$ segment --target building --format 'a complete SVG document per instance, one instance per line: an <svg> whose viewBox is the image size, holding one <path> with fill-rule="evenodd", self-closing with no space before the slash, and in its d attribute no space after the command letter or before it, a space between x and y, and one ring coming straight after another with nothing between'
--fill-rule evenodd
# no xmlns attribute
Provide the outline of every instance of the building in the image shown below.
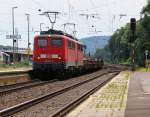
<svg viewBox="0 0 150 117"><path fill-rule="evenodd" d="M0 62L5 63L10 63L10 55L2 51L0 51Z"/></svg>
<svg viewBox="0 0 150 117"><path fill-rule="evenodd" d="M28 56L31 62L32 60L32 51L29 51L29 54L28 51L29 50L17 50L19 51L14 53L14 57L16 62L21 62L25 60L28 60ZM6 50L8 51L4 50L1 50L0 53L0 61L1 63L5 63L8 64L13 62L13 54L12 50Z"/></svg>

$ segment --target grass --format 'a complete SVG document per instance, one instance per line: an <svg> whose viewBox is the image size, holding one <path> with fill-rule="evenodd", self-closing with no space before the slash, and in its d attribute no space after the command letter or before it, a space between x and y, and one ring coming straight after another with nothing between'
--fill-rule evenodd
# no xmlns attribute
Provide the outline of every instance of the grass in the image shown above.
<svg viewBox="0 0 150 117"><path fill-rule="evenodd" d="M143 67L140 67L135 70L137 71L146 72L150 72L150 68L147 69Z"/></svg>
<svg viewBox="0 0 150 117"><path fill-rule="evenodd" d="M10 64L0 63L0 70L7 69L21 68L24 67L31 67L31 65L29 65L28 61L24 61L22 62L17 62L14 64Z"/></svg>

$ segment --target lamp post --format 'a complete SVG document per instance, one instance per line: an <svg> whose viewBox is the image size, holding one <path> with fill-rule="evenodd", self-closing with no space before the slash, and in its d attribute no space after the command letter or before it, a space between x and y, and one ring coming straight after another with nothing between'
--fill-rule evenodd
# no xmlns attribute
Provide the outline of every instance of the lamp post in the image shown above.
<svg viewBox="0 0 150 117"><path fill-rule="evenodd" d="M29 54L30 44L30 26L29 28L30 24L30 21L29 23L30 18L29 20L30 14L25 14L27 17L28 29L28 43L27 47L28 57L28 63L30 60L30 54L29 56L30 52Z"/></svg>
<svg viewBox="0 0 150 117"><path fill-rule="evenodd" d="M14 9L18 8L17 7L17 6L13 7L12 8L12 24L13 36L13 59L12 60L14 64L15 61L15 50L14 45L15 41L14 34Z"/></svg>
<svg viewBox="0 0 150 117"><path fill-rule="evenodd" d="M40 23L40 33L42 30L42 25L45 23Z"/></svg>

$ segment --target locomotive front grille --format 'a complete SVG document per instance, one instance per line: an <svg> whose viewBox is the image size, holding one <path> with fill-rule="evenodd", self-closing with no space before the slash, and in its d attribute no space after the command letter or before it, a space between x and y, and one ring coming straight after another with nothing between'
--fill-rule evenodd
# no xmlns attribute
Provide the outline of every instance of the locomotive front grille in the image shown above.
<svg viewBox="0 0 150 117"><path fill-rule="evenodd" d="M61 70L65 69L65 63L63 62L34 62L33 65L33 69L36 70L51 70L52 71Z"/></svg>

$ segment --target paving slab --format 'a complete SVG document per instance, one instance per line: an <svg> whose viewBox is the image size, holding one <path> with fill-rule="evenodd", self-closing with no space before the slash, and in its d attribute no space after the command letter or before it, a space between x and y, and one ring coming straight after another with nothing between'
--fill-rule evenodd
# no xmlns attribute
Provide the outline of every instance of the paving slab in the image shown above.
<svg viewBox="0 0 150 117"><path fill-rule="evenodd" d="M128 96L127 105L125 113L125 117L150 117L150 72L134 72L132 75L129 86L129 91Z"/></svg>
<svg viewBox="0 0 150 117"><path fill-rule="evenodd" d="M126 71L121 73L114 78L102 88L94 94L92 95L85 101L81 104L75 109L66 116L67 117L124 117L125 110L127 99L128 88L130 73Z"/></svg>

